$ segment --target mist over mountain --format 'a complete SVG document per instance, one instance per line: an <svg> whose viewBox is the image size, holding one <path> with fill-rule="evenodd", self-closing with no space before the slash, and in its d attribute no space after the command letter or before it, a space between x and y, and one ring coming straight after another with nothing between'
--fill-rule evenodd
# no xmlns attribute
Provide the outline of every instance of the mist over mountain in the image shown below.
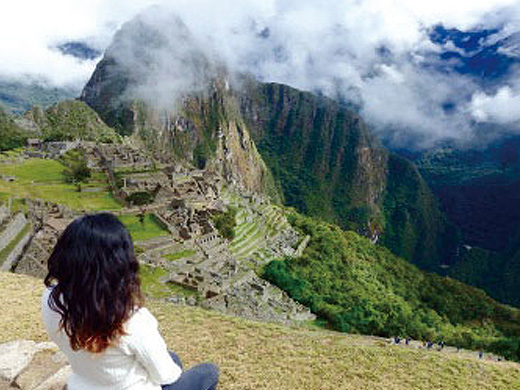
<svg viewBox="0 0 520 390"><path fill-rule="evenodd" d="M326 6L307 0L297 2L247 0L238 4L230 0L216 4L207 0L164 2L154 18L160 23L161 13L176 13L189 28L203 53L216 53L230 71L250 73L263 82L275 82L352 103L372 128L393 148L422 149L447 143L471 148L484 132L489 143L502 135L518 134L519 79L518 74L518 38L520 13L515 1L473 2L471 6L444 2L426 3L406 1L388 2L328 2ZM19 52L10 47L4 52L12 54L0 66L0 75L36 74L59 85L74 80L76 86L84 84L95 66L95 60L80 61L77 57L50 48L64 42L87 43L96 50L108 48L113 32L132 15L144 9L150 2L146 1L122 3L118 0L101 7L93 7L82 3L85 13L101 13L99 26L80 25L73 36L64 36L61 30L43 35L46 40L37 43L49 58L44 61L29 61Z"/></svg>

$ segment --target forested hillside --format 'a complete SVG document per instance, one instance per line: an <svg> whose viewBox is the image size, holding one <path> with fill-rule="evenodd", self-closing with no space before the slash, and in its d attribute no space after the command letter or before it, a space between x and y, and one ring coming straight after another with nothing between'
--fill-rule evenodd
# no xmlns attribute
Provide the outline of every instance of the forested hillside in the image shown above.
<svg viewBox="0 0 520 390"><path fill-rule="evenodd" d="M332 328L346 332L392 336L410 337L420 340L444 341L449 344L469 348L482 348L498 352L512 359L520 360L520 311L498 303L487 296L483 291L470 287L452 279L422 272L413 265L394 255L384 248L372 245L369 240L351 232L345 232L336 226L294 213L288 220L303 233L310 236L310 242L302 257L271 262L264 268L264 277L284 289L295 299L308 306Z"/></svg>
<svg viewBox="0 0 520 390"><path fill-rule="evenodd" d="M440 210L436 200L416 168L408 160L395 156L382 147L370 133L368 127L358 115L343 104L279 84L262 84L248 80L241 98L242 112L262 156L273 173L287 204L306 214L337 224L343 228L354 230L383 244L394 252L426 269L434 270L447 261L454 248L452 237L456 237Z"/></svg>

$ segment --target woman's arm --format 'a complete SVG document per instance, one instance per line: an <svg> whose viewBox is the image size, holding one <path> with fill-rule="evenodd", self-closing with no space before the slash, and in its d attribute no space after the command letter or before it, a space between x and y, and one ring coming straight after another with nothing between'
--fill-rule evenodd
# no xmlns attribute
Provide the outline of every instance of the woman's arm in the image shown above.
<svg viewBox="0 0 520 390"><path fill-rule="evenodd" d="M135 354L136 358L148 372L152 381L160 385L174 383L182 373L182 369L174 363L168 352L166 344L159 332L157 321L147 309L141 308L130 321L131 323L128 330L127 341L129 343L131 351Z"/></svg>

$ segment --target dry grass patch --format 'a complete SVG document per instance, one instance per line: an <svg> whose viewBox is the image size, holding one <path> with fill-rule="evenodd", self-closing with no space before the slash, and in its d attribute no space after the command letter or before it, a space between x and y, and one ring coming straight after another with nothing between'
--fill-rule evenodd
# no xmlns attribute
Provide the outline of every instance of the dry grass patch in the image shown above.
<svg viewBox="0 0 520 390"><path fill-rule="evenodd" d="M151 300L147 305L157 318L168 345L180 355L188 366L204 361L215 361L221 368L221 390L330 390L368 389L373 390L449 390L520 390L520 365L512 363L496 363L456 354L410 349L388 345L378 339L330 332L255 323L196 308L180 307ZM23 276L0 273L0 303L3 309L0 319L0 342L20 338L41 340L45 338L40 320L39 305L43 287L41 281Z"/></svg>

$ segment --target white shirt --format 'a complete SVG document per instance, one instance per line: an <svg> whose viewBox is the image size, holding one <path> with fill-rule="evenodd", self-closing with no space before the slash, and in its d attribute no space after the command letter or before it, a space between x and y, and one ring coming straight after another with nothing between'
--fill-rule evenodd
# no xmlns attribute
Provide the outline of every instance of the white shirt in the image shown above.
<svg viewBox="0 0 520 390"><path fill-rule="evenodd" d="M43 320L49 337L67 357L71 365L72 373L68 380L68 390L160 390L162 384L169 384L175 382L179 377L182 371L180 367L174 363L168 353L166 345L158 330L157 321L151 313L145 308L139 308L127 322L124 328L127 334L121 337L117 346L110 347L100 353L93 353L85 350L73 351L70 346L69 336L59 327L61 316L49 307L48 301L52 288L46 290L42 297L42 310Z"/></svg>

